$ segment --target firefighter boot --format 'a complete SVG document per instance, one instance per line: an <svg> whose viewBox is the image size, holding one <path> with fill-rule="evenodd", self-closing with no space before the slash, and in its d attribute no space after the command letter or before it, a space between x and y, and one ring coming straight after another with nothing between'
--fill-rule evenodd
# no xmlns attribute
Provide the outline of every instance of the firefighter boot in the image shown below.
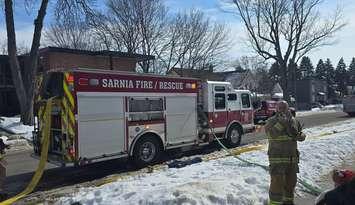
<svg viewBox="0 0 355 205"><path fill-rule="evenodd" d="M285 175L285 179L283 197L283 204L286 205L294 205L293 200L294 202L294 192L297 181L297 174L295 170L290 169Z"/></svg>
<svg viewBox="0 0 355 205"><path fill-rule="evenodd" d="M282 174L271 174L270 188L269 191L269 201L268 205L281 205L283 200L283 195L284 179L284 175Z"/></svg>

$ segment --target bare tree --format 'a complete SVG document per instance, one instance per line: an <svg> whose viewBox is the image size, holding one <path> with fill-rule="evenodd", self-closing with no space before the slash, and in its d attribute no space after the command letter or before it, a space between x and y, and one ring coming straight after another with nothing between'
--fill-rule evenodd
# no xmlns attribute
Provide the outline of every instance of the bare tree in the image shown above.
<svg viewBox="0 0 355 205"><path fill-rule="evenodd" d="M205 69L217 63L221 54L225 53L229 47L230 42L228 36L229 32L225 25L211 22L210 19L205 16L204 13L198 10L191 10L188 12L180 13L176 15L170 23L167 35L163 42L161 52L157 54L158 59L160 60L167 71L176 66L179 66L186 69Z"/></svg>
<svg viewBox="0 0 355 205"><path fill-rule="evenodd" d="M233 0L233 3L246 28L249 38L249 43L256 53L257 53L265 59L273 59L278 63L282 71L282 80L281 85L284 92L284 98L289 101L288 68L289 62L297 63L300 58L312 50L322 46L332 44L332 37L345 25L342 21L341 10L336 10L333 17L322 18L318 8L324 0Z"/></svg>
<svg viewBox="0 0 355 205"><path fill-rule="evenodd" d="M5 40L5 38L3 42L1 38L0 45L0 55L7 55L7 44Z"/></svg>
<svg viewBox="0 0 355 205"><path fill-rule="evenodd" d="M237 70L239 69L244 70L248 70L253 71L259 69L266 69L268 65L267 64L267 63L262 57L258 56L241 56L233 62L232 63L232 67L233 67Z"/></svg>
<svg viewBox="0 0 355 205"><path fill-rule="evenodd" d="M101 50L102 46L96 39L93 31L89 27L86 22L80 19L74 19L74 18L70 20L62 21L57 20L51 24L49 28L44 31L44 44L50 46L55 46L59 47L76 49L87 50Z"/></svg>
<svg viewBox="0 0 355 205"><path fill-rule="evenodd" d="M190 12L178 13L175 18L174 16L169 24L169 28L166 36L162 42L162 48L160 53L157 53L157 57L164 67L166 71L168 71L178 65L182 67L183 58L187 58L186 56L188 51L193 49L192 45L200 39L205 33L207 26L203 19L203 13L199 11L191 10Z"/></svg>
<svg viewBox="0 0 355 205"><path fill-rule="evenodd" d="M231 42L230 42L228 37L229 31L225 25L216 23L211 23L210 19L204 17L203 13L200 14L199 22L192 29L195 40L190 43L188 51L183 55L180 63L181 67L185 68L194 69L208 69L210 66L215 67L219 57L227 51Z"/></svg>
<svg viewBox="0 0 355 205"><path fill-rule="evenodd" d="M25 42L21 42L19 43L18 43L17 47L17 51L18 55L23 55L29 53L30 49ZM2 42L0 39L0 55L8 55L7 49L8 45L7 47L7 41L5 38Z"/></svg>
<svg viewBox="0 0 355 205"><path fill-rule="evenodd" d="M207 65L210 65L214 67L214 62L219 62L215 60L227 51L229 47L229 41L225 41L227 40L228 30L227 32L225 25L216 24L210 27L213 28L206 33L208 34L204 36L204 41L199 42L199 43L193 53L192 61L192 65L188 66L192 68L198 67L201 68L206 68Z"/></svg>
<svg viewBox="0 0 355 205"><path fill-rule="evenodd" d="M159 52L160 47L160 43L166 31L167 21L167 10L162 1L163 0L108 0L106 3L107 10L103 12L97 12L89 18L89 23L96 34L109 49L116 50L125 51L129 53L140 53L146 55L153 55ZM152 72L152 62L145 61L140 63L140 66L143 72Z"/></svg>
<svg viewBox="0 0 355 205"><path fill-rule="evenodd" d="M228 31L224 25L213 23L200 11L194 10L187 12L175 14L170 14L161 0L108 0L106 4L107 11L97 13L89 22L92 27L113 50L119 50L126 51L130 53L139 53L147 55L155 55L157 60L153 62L146 61L140 63L140 67L143 72L157 72L162 73L176 66L193 69L205 67L217 61L218 57L228 49Z"/></svg>
<svg viewBox="0 0 355 205"><path fill-rule="evenodd" d="M6 22L7 36L7 48L12 76L20 106L21 112L21 119L24 124L33 124L33 107L35 91L35 76L37 73L38 65L37 67L38 59L38 49L39 49L43 24L47 9L49 0L41 0L37 15L34 21L34 32L30 51L27 55L25 64L24 73L22 74L19 62L17 57L18 53L18 49L16 41L16 36L13 7L13 0L4 0L4 9ZM90 0L58 0L55 5L56 7L55 11L58 18L62 17L63 13L67 16L70 14L74 14L74 8L77 14L80 10L80 8L87 11ZM24 6L34 5L35 1L33 0L26 0Z"/></svg>

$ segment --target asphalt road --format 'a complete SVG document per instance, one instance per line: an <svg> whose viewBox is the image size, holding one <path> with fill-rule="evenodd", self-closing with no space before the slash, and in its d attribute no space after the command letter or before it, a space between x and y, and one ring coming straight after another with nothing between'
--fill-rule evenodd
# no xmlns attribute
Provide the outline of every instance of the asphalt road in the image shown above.
<svg viewBox="0 0 355 205"><path fill-rule="evenodd" d="M69 167L61 168L47 163L47 168L39 184L36 189L39 190L47 190L67 185L72 185L78 183L85 182L104 177L112 174L130 171L135 169L127 162L120 160L112 160L104 162L98 163L79 168ZM7 168L7 176L4 189L11 195L18 193L28 184L39 161L31 156L33 150L26 150L19 152L11 153L7 155L7 159L8 163ZM319 113L312 115L299 117L299 120L303 123L305 128L321 125L333 122L343 121L350 118L342 112L330 112L326 113ZM262 133L254 133L243 136L242 144L246 144L265 139L265 135ZM211 152L219 149L218 147L212 145L203 150L190 151L184 155L190 155L201 154ZM168 160L176 157L175 153L169 153L164 160Z"/></svg>
<svg viewBox="0 0 355 205"><path fill-rule="evenodd" d="M344 121L345 120L350 119L346 113L340 112L323 112L325 113L319 112L321 113L316 113L312 115L304 116L297 117L304 126L304 128L308 128L312 127L326 124L334 122ZM265 134L261 132L259 133L246 135L243 137L242 144L248 144L256 141L265 139Z"/></svg>

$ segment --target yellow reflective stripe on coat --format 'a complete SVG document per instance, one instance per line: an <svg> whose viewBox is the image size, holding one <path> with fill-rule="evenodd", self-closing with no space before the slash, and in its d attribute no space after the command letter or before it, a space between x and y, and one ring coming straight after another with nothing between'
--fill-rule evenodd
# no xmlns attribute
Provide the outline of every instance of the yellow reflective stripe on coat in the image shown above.
<svg viewBox="0 0 355 205"><path fill-rule="evenodd" d="M284 202L272 201L274 200L269 200L269 201L268 205L280 205Z"/></svg>
<svg viewBox="0 0 355 205"><path fill-rule="evenodd" d="M273 157L269 157L269 162L272 163L297 163L298 161L298 157L279 157L281 158Z"/></svg>
<svg viewBox="0 0 355 205"><path fill-rule="evenodd" d="M0 203L0 205L9 205L24 197L33 191L41 178L42 175L47 161L48 152L50 137L51 118L52 102L52 98L47 101L45 112L44 119L45 117L45 128L44 133L41 150L41 155L39 164L35 173L31 181L26 188L26 189L19 194L15 196Z"/></svg>
<svg viewBox="0 0 355 205"><path fill-rule="evenodd" d="M278 122L273 126L280 131L281 131L285 128Z"/></svg>
<svg viewBox="0 0 355 205"><path fill-rule="evenodd" d="M292 140L292 138L286 135L284 135L275 137L268 136L268 140L271 141L288 141Z"/></svg>
<svg viewBox="0 0 355 205"><path fill-rule="evenodd" d="M283 202L288 202L289 203L294 201L294 198L292 197L283 197Z"/></svg>

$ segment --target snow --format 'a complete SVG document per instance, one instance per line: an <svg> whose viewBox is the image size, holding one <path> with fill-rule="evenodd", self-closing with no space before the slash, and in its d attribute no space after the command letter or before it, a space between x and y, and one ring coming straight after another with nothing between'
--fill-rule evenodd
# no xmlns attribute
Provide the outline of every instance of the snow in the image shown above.
<svg viewBox="0 0 355 205"><path fill-rule="evenodd" d="M299 111L297 112L297 116L306 116L313 115L319 113L328 113L341 111L343 107L342 106L341 104L336 104L338 105L328 105L321 108L312 108L311 110L307 111Z"/></svg>
<svg viewBox="0 0 355 205"><path fill-rule="evenodd" d="M239 205L260 204L266 204L268 197L269 175L266 171L259 167L251 166L245 164L232 157L225 157L214 160L206 161L178 169L173 168L171 169L165 168L156 172L137 175L98 187L91 187L81 188L78 192L66 197L60 199L55 204L70 204L76 202L92 205L101 204L147 204L151 205L180 204L235 204ZM354 154L355 130L350 128L355 127L355 119L342 122L330 124L305 130L308 136L307 141L299 143L300 157L300 177L306 180L315 186L319 177L329 173L332 169L340 164L345 157ZM266 148L240 155L243 158L255 162L266 165L268 164L266 152ZM298 186L298 194L303 194Z"/></svg>
<svg viewBox="0 0 355 205"><path fill-rule="evenodd" d="M32 141L32 132L34 129L34 127L32 126L23 125L20 121L20 118L18 117L0 117L4 120L0 121L0 127L4 129L14 133L17 135L23 136L25 138L31 141Z"/></svg>

